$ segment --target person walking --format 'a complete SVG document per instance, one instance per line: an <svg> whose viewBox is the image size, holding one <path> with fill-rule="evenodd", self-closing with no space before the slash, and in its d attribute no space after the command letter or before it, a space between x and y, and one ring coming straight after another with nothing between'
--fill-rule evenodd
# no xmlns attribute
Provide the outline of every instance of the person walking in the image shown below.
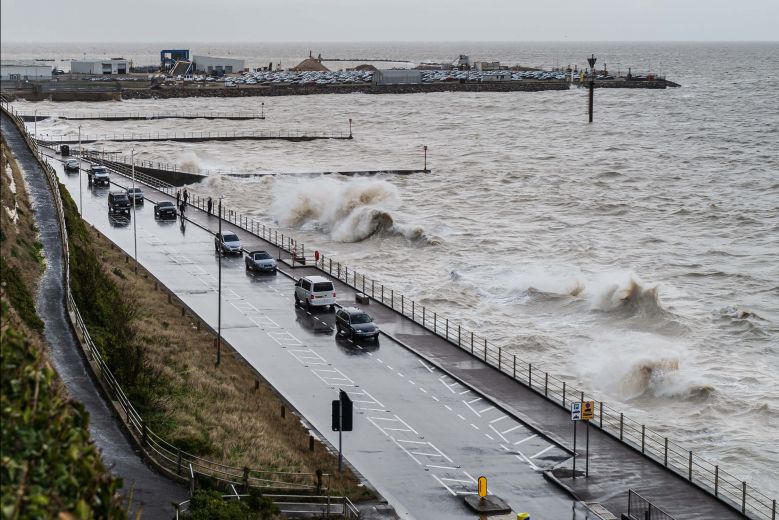
<svg viewBox="0 0 779 520"><path fill-rule="evenodd" d="M207 200L207 213L210 217L212 210L212 198L209 196Z"/></svg>
<svg viewBox="0 0 779 520"><path fill-rule="evenodd" d="M181 202L179 207L180 209L180 213L182 221L183 222L185 215L186 203L182 202Z"/></svg>
<svg viewBox="0 0 779 520"><path fill-rule="evenodd" d="M176 206L180 206L181 191L179 190L177 190L176 193Z"/></svg>
<svg viewBox="0 0 779 520"><path fill-rule="evenodd" d="M183 192L183 199L185 204L189 203L188 202L189 196L187 189L185 188Z"/></svg>

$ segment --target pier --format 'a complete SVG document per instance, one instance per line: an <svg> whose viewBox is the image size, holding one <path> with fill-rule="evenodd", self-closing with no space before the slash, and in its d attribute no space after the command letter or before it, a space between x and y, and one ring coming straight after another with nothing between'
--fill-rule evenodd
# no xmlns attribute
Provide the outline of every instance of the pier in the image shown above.
<svg viewBox="0 0 779 520"><path fill-rule="evenodd" d="M265 120L264 113L250 113L196 112L194 113L152 113L148 114L136 113L123 114L109 113L91 113L67 115L68 114L52 114L48 113L36 114L20 114L18 115L23 121L28 122L40 121L48 119L57 119L77 121L97 120L112 121L133 121L169 119L177 119L192 120L196 119L219 120Z"/></svg>
<svg viewBox="0 0 779 520"><path fill-rule="evenodd" d="M336 132L317 132L307 133L297 130L278 130L280 131L228 132L211 132L153 133L119 133L95 135L82 135L80 139L73 136L48 136L37 139L38 144L49 147L61 145L87 144L98 142L159 142L163 141L182 142L231 141L248 140L252 141L273 140L280 140L296 142L319 140L349 140L353 139L352 133Z"/></svg>

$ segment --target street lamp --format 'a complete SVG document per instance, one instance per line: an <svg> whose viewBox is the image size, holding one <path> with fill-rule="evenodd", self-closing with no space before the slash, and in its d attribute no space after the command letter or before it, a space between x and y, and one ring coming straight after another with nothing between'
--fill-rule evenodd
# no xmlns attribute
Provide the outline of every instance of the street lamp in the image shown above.
<svg viewBox="0 0 779 520"><path fill-rule="evenodd" d="M595 75L595 71L594 67L596 62L596 59L593 53L591 57L587 59L590 67L589 97L589 123L593 123L593 113L594 95Z"/></svg>
<svg viewBox="0 0 779 520"><path fill-rule="evenodd" d="M221 297L222 283L221 285L222 275L222 252L221 243L222 203L223 195L219 195L218 228L218 241L220 242L220 246L218 250L218 295L218 326L217 349L216 365L220 366L221 356L221 304L222 302Z"/></svg>
<svg viewBox="0 0 779 520"><path fill-rule="evenodd" d="M137 257L137 241L136 218L136 204L135 181L135 170L134 153L135 149L134 146L131 150L132 176L132 192L131 190L132 200L133 214L132 218L133 222L134 248L135 272L137 273L138 260Z"/></svg>

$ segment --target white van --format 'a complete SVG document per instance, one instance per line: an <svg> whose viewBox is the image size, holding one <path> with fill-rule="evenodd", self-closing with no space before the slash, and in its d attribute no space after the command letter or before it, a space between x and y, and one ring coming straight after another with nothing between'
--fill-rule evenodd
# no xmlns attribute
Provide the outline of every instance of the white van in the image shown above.
<svg viewBox="0 0 779 520"><path fill-rule="evenodd" d="M336 300L336 294L333 282L326 278L321 276L310 276L300 278L295 285L295 303L299 305L305 302L306 307L321 306L327 306L334 307Z"/></svg>

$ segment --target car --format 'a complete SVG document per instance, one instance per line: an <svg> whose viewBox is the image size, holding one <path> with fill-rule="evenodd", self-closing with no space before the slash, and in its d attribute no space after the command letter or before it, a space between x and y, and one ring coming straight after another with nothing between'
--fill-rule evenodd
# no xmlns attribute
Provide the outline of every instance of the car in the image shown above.
<svg viewBox="0 0 779 520"><path fill-rule="evenodd" d="M336 303L336 292L332 281L322 276L306 276L297 280L294 293L295 303L299 305L304 301L307 307L324 306L334 307Z"/></svg>
<svg viewBox="0 0 779 520"><path fill-rule="evenodd" d="M104 166L92 166L87 172L88 179L88 183L96 186L99 185L110 186L110 179L108 171Z"/></svg>
<svg viewBox="0 0 779 520"><path fill-rule="evenodd" d="M78 171L79 169L79 161L76 159L69 159L64 162L64 170L67 171Z"/></svg>
<svg viewBox="0 0 779 520"><path fill-rule="evenodd" d="M372 317L361 309L354 307L345 307L337 310L335 314L336 322L336 327L338 335L346 333L352 341L365 338L374 340L378 340L380 331L379 327L375 325Z"/></svg>
<svg viewBox="0 0 779 520"><path fill-rule="evenodd" d="M129 216L131 207L129 198L127 196L126 192L122 191L111 191L108 195L108 204L109 214L125 214Z"/></svg>
<svg viewBox="0 0 779 520"><path fill-rule="evenodd" d="M170 219L175 220L177 215L177 211L175 206L173 202L169 201L160 201L155 204L154 211L154 216L156 219L165 220Z"/></svg>
<svg viewBox="0 0 779 520"><path fill-rule="evenodd" d="M142 190L138 187L133 188L131 187L126 190L129 199L132 203L134 200L136 205L143 205L145 199Z"/></svg>
<svg viewBox="0 0 779 520"><path fill-rule="evenodd" d="M215 251L221 254L242 254L242 245L239 238L234 233L228 232L226 233L217 233L215 236Z"/></svg>
<svg viewBox="0 0 779 520"><path fill-rule="evenodd" d="M261 250L249 252L245 258L245 263L247 271L270 272L276 275L277 269L277 264L274 258L266 251Z"/></svg>

